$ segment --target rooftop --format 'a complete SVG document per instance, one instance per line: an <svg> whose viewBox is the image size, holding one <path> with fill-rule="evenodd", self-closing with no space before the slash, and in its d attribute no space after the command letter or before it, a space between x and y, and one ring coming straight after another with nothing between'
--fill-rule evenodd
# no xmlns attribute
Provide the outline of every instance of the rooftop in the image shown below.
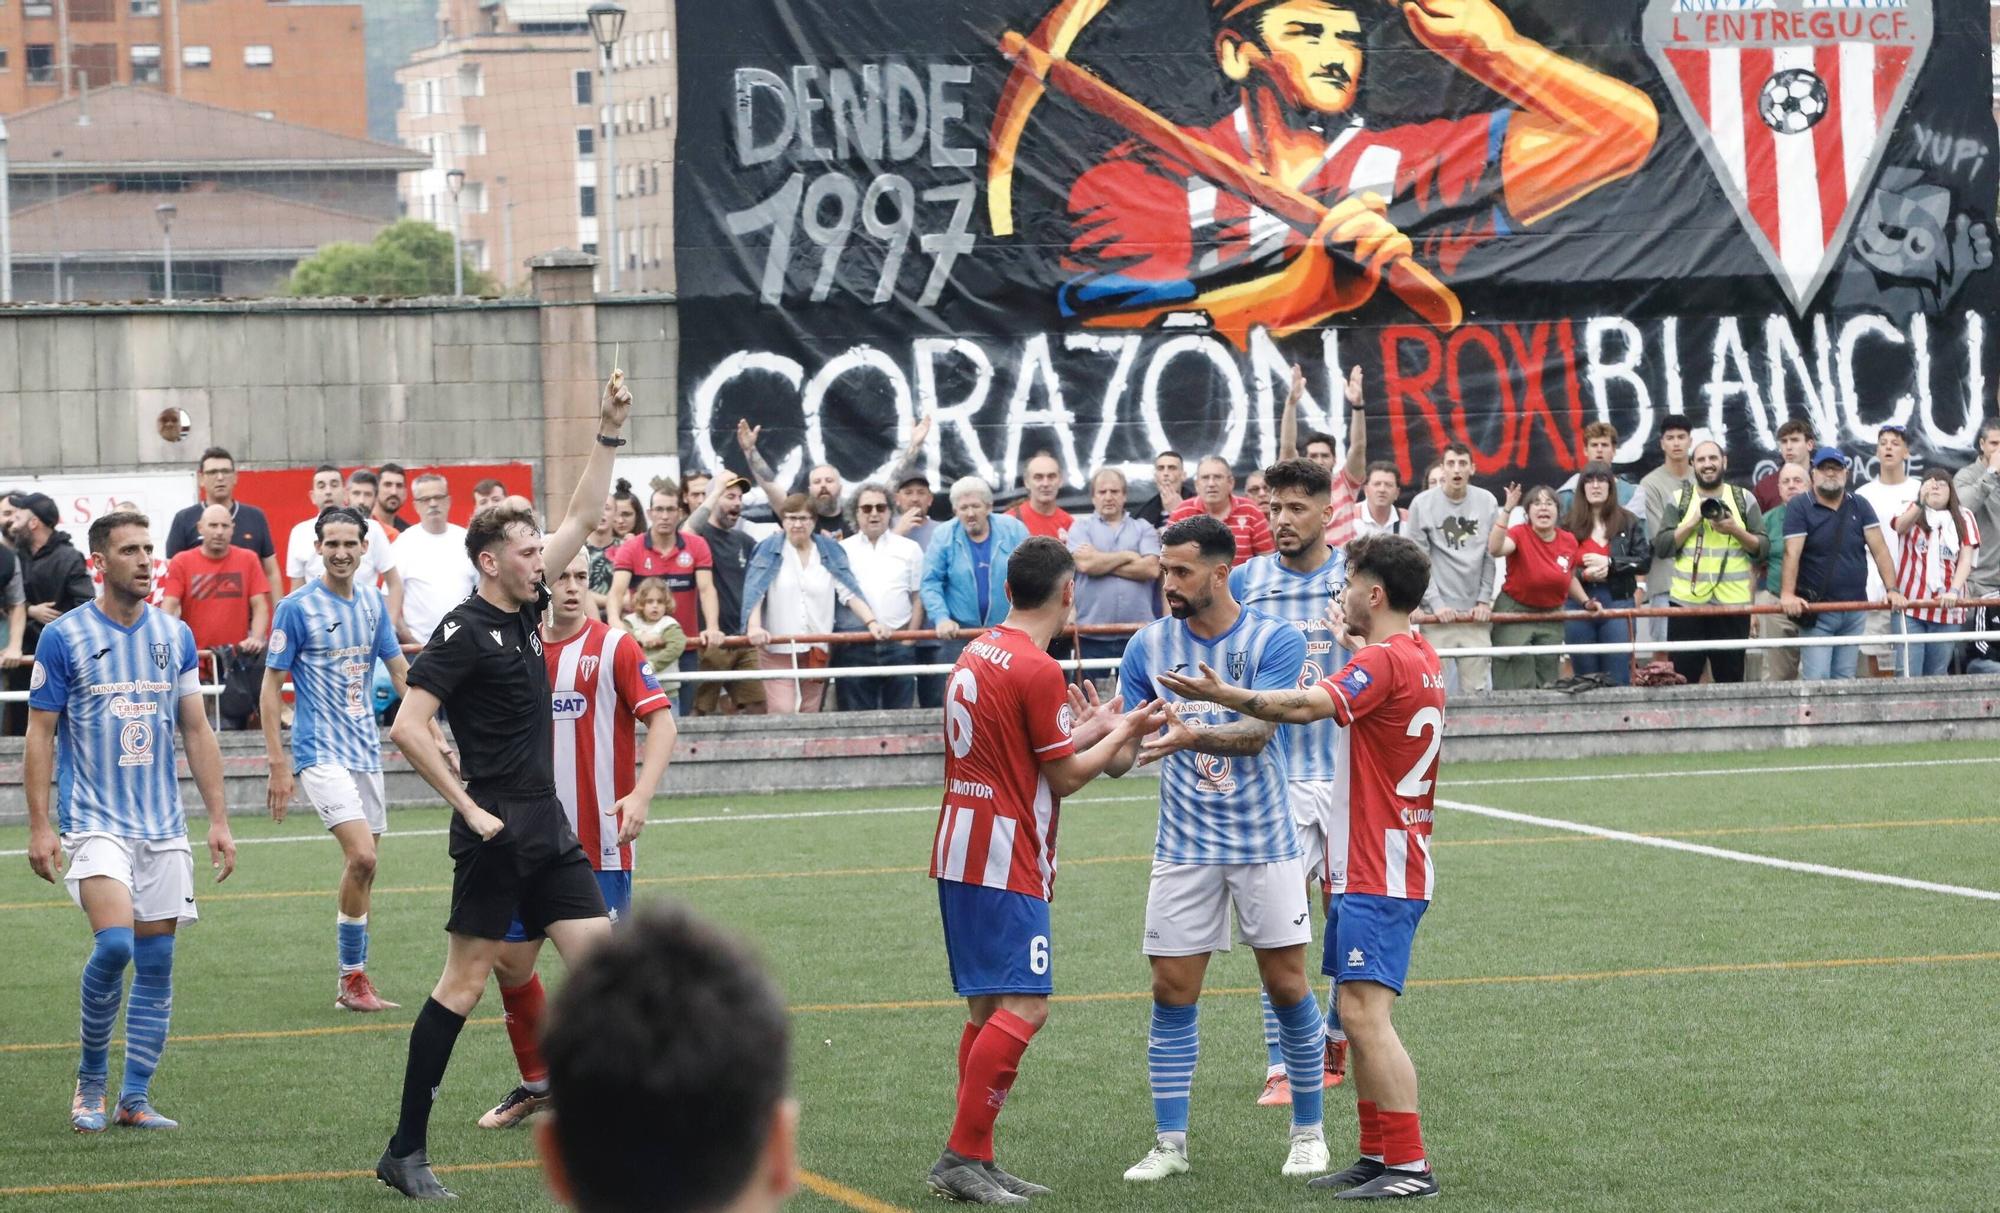
<svg viewBox="0 0 2000 1213"><path fill-rule="evenodd" d="M7 147L12 173L41 172L245 171L268 168L290 171L419 170L429 167L428 157L398 146L260 118L249 114L174 97L149 85L122 85L96 90L19 113L6 119Z"/></svg>

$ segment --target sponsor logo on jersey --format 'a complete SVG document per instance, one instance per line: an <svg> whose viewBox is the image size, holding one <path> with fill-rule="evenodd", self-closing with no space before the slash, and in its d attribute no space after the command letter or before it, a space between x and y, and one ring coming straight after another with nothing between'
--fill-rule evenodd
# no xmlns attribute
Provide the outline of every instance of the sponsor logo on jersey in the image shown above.
<svg viewBox="0 0 2000 1213"><path fill-rule="evenodd" d="M286 632L282 629L273 629L268 642L268 651L274 655L282 654L287 650L289 643Z"/></svg>
<svg viewBox="0 0 2000 1213"><path fill-rule="evenodd" d="M588 701L586 696L573 692L557 692L552 695L552 713L555 720L573 720L582 718L588 710Z"/></svg>
<svg viewBox="0 0 2000 1213"><path fill-rule="evenodd" d="M111 713L119 719L128 720L155 714L158 706L151 702L135 702L121 696L113 699L110 708Z"/></svg>
<svg viewBox="0 0 2000 1213"><path fill-rule="evenodd" d="M127 722L121 730L119 739L122 752L117 764L122 767L151 765L152 759L152 746L153 730L147 722L135 719Z"/></svg>

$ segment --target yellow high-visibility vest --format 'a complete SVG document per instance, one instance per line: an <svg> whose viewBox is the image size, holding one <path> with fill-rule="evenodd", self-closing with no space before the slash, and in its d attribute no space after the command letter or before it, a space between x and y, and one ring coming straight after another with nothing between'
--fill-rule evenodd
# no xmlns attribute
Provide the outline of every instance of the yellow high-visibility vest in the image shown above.
<svg viewBox="0 0 2000 1213"><path fill-rule="evenodd" d="M1672 602L1687 605L1749 605L1754 599L1754 571L1752 557L1739 541L1703 521L1675 557L1669 596ZM1739 527L1749 529L1738 500L1740 490L1732 485L1716 499L1722 501ZM1687 510L1699 510L1700 497L1689 487L1677 501L1678 507L1676 525L1687 518Z"/></svg>

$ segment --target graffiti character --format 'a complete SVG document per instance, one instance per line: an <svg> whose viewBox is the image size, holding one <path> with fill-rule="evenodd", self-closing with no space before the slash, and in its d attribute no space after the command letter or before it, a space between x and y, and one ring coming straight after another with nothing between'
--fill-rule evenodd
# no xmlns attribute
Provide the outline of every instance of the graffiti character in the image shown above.
<svg viewBox="0 0 2000 1213"><path fill-rule="evenodd" d="M1541 221L1597 188L1631 174L1645 161L1657 137L1657 111L1645 94L1524 38L1490 0L1210 0L1218 69L1240 91L1238 107L1217 123L1185 133L1330 207L1317 231L1305 233L1207 180L1153 147L1126 143L1075 180L1068 197L1071 232L1059 302L1065 314L1100 327L1140 327L1177 313L1198 313L1223 332L1263 325L1283 336L1358 307L1372 298L1386 264L1411 252L1449 275L1469 249ZM1420 43L1514 103L1490 113L1374 128L1364 112L1368 27L1393 5Z"/></svg>
<svg viewBox="0 0 2000 1213"><path fill-rule="evenodd" d="M1953 216L1951 190L1924 180L1921 170L1906 166L1889 166L1885 170L1855 224L1850 246L1852 257L1835 293L1834 305L1879 308L1899 313L1936 313L1956 296L1971 274L1993 265L1992 233L1987 223L1964 212Z"/></svg>

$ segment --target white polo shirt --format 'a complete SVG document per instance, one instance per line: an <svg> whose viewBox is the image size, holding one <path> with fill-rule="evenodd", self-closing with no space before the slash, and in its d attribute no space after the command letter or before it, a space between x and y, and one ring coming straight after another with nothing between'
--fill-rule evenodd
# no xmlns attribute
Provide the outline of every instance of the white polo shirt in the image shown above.
<svg viewBox="0 0 2000 1213"><path fill-rule="evenodd" d="M906 629L913 617L912 596L920 590L924 553L917 542L886 530L880 539L872 542L860 533L841 541L853 573L878 621L892 630Z"/></svg>

